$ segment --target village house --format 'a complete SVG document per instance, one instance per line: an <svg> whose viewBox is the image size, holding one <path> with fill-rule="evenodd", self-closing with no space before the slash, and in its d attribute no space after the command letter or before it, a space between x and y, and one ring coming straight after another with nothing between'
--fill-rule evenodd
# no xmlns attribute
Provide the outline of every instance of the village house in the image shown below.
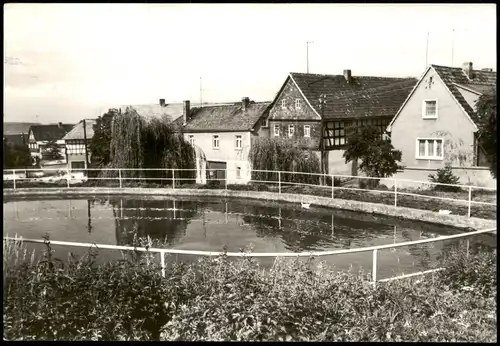
<svg viewBox="0 0 500 346"><path fill-rule="evenodd" d="M19 146L28 146L28 135L30 126L37 125L41 125L37 123L15 122L4 122L3 131L3 135L4 141L10 145Z"/></svg>
<svg viewBox="0 0 500 346"><path fill-rule="evenodd" d="M361 126L370 125L380 127L381 135L415 84L417 80L413 78L376 77L354 76L350 70L344 70L342 75L332 75L297 73L290 73L274 99L265 123L270 127L270 138L282 137L292 139L302 147L315 151L322 163L323 172L331 174L357 175L357 163L346 164L343 155L347 142L347 138L350 132Z"/></svg>
<svg viewBox="0 0 500 346"><path fill-rule="evenodd" d="M472 62L467 62L461 67L452 67L429 65L389 125L387 129L391 134L391 140L394 147L402 152L402 164L405 168L405 178L418 180L423 178L448 164L454 168L454 173L458 175L463 183L479 183L485 185L496 185L495 181L490 177L484 153L477 135L478 128L477 123L478 119L475 109L475 104L481 94L488 92L496 92L496 80L497 74L490 69L474 70Z"/></svg>
<svg viewBox="0 0 500 346"><path fill-rule="evenodd" d="M66 163L65 156L65 142L62 138L72 129L74 125L70 124L57 123L59 124L37 125L30 126L28 134L28 144L33 162L34 165L38 161L42 165L49 165L53 164L58 165ZM47 155L45 148L49 142L55 142L59 147L62 158L61 160L51 160Z"/></svg>
<svg viewBox="0 0 500 346"><path fill-rule="evenodd" d="M261 120L266 118L270 102L252 102L248 97L244 97L241 102L232 104L198 107L191 108L190 101L184 101L183 117L175 122L189 142L198 149L202 151L206 159L206 167L210 178L218 179L223 185L227 179L227 184L245 184L251 180L251 169L249 159L249 153L253 140L260 135L266 135L261 129L263 124ZM201 166L201 177L205 176L205 169ZM205 183L204 177L198 182Z"/></svg>
<svg viewBox="0 0 500 346"><path fill-rule="evenodd" d="M66 147L65 154L68 167L73 170L83 169L87 169L91 159L91 154L89 148L89 146L94 134L94 126L96 123L96 119L84 119L74 126L63 138Z"/></svg>

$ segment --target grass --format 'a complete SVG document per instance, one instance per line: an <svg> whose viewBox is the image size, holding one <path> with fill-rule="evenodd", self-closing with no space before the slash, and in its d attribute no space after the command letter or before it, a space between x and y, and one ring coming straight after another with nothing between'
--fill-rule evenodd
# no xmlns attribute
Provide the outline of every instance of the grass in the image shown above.
<svg viewBox="0 0 500 346"><path fill-rule="evenodd" d="M437 212L441 209L451 210L452 214L466 216L468 212L468 191L452 192L444 192L432 190L410 189L400 189L397 198L398 206ZM362 191L346 190L336 187L334 194L336 198L347 200L394 205L394 194L382 185L369 191ZM331 187L287 185L284 183L281 188L281 192L316 196L331 197ZM471 216L486 219L496 219L496 205L489 205L471 204ZM231 190L266 191L278 192L278 184L251 183L244 185L228 185L227 188ZM67 187L67 182L64 180L50 183L21 181L16 183L16 188ZM122 187L165 188L171 188L171 185L158 182L135 181L127 180L122 183ZM115 180L90 180L84 183L72 184L71 187L119 187L119 182ZM472 200L491 203L496 203L496 191L482 190L475 190L472 195ZM182 184L177 180L176 188L212 189L225 188L224 184L217 181L209 181L207 185L193 184ZM430 196L442 197L460 200L465 202L440 200L428 197ZM12 187L14 183L5 180L4 187ZM413 193L421 196L407 196L402 193Z"/></svg>
<svg viewBox="0 0 500 346"><path fill-rule="evenodd" d="M148 263L148 254L97 266L95 259L98 254L91 252L85 257L64 262L54 261L49 243L43 260L39 262L15 260L4 266L4 340L164 340L317 341L398 341L449 342L497 342L496 303L496 252L479 251L468 257L458 248L447 255L439 265L446 266L447 270L430 275L378 284L375 289L366 279L370 277L364 273L340 272L311 257L307 262L292 259L277 259L273 268L265 270L251 257L231 261L225 256L200 260L194 264L177 263L167 266L165 278L159 274L159 268ZM24 253L22 243L7 246L7 258L14 259Z"/></svg>

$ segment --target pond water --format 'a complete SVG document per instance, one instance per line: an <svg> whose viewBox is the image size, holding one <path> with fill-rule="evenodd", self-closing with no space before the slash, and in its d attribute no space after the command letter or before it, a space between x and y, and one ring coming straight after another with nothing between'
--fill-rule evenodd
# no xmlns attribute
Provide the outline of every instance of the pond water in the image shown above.
<svg viewBox="0 0 500 346"><path fill-rule="evenodd" d="M294 252L345 249L402 242L459 233L457 229L381 216L337 210L313 206L309 209L304 209L298 204L237 199L187 197L117 197L87 197L11 199L4 201L4 235L13 236L17 234L25 238L40 239L46 234L53 240L119 245L132 245L135 235L165 241L168 248L191 250L222 251L225 246L228 251L237 251L251 244L254 252ZM438 260L440 255L459 241L447 241L378 251L378 274L379 278L426 269ZM371 271L372 252L322 257L326 262L344 270L350 268ZM70 251L76 255L85 253L85 248L53 246L57 256L64 258ZM119 257L119 251L101 250L101 258L107 260ZM477 236L475 240L489 246L496 246L496 238ZM190 255L171 255L177 260L189 261L197 259ZM262 258L263 265L271 265L275 258ZM31 243L30 247L41 250L44 246Z"/></svg>

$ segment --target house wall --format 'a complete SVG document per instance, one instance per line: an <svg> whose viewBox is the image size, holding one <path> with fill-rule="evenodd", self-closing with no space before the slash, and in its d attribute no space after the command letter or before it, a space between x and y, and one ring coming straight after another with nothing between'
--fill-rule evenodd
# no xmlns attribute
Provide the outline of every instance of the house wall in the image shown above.
<svg viewBox="0 0 500 346"><path fill-rule="evenodd" d="M313 150L317 150L320 144L321 126L321 121L307 120L306 121L300 120L291 120L269 120L270 128L270 138L276 138L291 139L301 147ZM304 126L309 124L310 128L310 137L304 137ZM290 137L288 134L288 127L290 124L294 124L294 135ZM274 133L274 129L275 125L279 126L279 130L280 132L277 138Z"/></svg>
<svg viewBox="0 0 500 346"><path fill-rule="evenodd" d="M477 101L479 97L480 96L476 94L458 87L459 88L457 88L464 98L469 105L475 110L476 110L476 101Z"/></svg>
<svg viewBox="0 0 500 346"><path fill-rule="evenodd" d="M85 154L68 154L67 157L67 165L69 170L71 167L71 163L74 162L85 162Z"/></svg>
<svg viewBox="0 0 500 346"><path fill-rule="evenodd" d="M472 166L473 162L474 126L462 109L454 99L435 71L431 68L420 82L415 91L402 110L392 125L391 134L391 141L395 149L402 150L402 165L409 167L435 169L444 167L446 162L454 166ZM443 153L444 159L440 160L416 159L417 138L443 138L444 144ZM423 102L427 99L437 99L438 119L422 119ZM458 154L463 154L467 158L463 160L457 159ZM429 77L432 77L432 84L429 86Z"/></svg>
<svg viewBox="0 0 500 346"><path fill-rule="evenodd" d="M184 133L184 138L189 142L190 135L194 136L194 144L203 152L206 157L206 161L217 162L223 162L227 164L227 184L242 184L247 183L250 179L250 165L248 159L251 143L251 135L249 131L245 132L221 132L199 133ZM212 143L214 134L219 136L219 149L214 149ZM235 148L237 134L242 136L242 149ZM237 172L238 166L240 169L240 178L237 178Z"/></svg>

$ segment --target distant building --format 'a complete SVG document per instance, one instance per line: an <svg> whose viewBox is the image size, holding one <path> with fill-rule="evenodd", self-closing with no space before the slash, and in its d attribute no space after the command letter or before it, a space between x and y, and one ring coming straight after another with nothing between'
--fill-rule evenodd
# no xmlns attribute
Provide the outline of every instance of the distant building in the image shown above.
<svg viewBox="0 0 500 346"><path fill-rule="evenodd" d="M249 154L253 140L261 134L267 135L260 130L267 116L270 102L252 102L248 97L244 97L241 102L223 105L196 107L191 108L190 101L184 101L183 117L176 120L175 124L180 128L186 140L203 152L206 158L206 168L210 177L216 179L220 179L221 183L236 184L247 183L251 178Z"/></svg>
<svg viewBox="0 0 500 346"><path fill-rule="evenodd" d="M52 141L58 145L60 149L61 155L64 159L55 161L56 164L65 163L65 142L62 138L72 129L74 125L59 123L58 124L38 125L33 125L29 127L28 142L31 155L35 164L38 159L41 164L47 163L50 164L55 163L47 156L45 148L47 144Z"/></svg>
<svg viewBox="0 0 500 346"><path fill-rule="evenodd" d="M477 136L478 126L478 120L475 108L475 104L481 94L489 92L496 92L496 82L497 74L490 69L474 70L472 62L466 62L462 68L431 65L427 68L387 128L391 133L392 144L403 153L402 162L406 169L421 169L435 170L443 167L447 163L454 167L462 166L469 167L488 166L484 153Z"/></svg>
<svg viewBox="0 0 500 346"><path fill-rule="evenodd" d="M346 165L343 156L347 142L348 132L362 126L371 125L378 126L382 133L404 101L417 81L413 78L397 78L356 76L352 75L351 70L344 70L343 75L331 75L296 73L290 73L273 101L266 123L270 129L270 137L280 137L291 138L303 147L315 151L322 162L325 172L329 174L336 174L357 175L357 163Z"/></svg>
<svg viewBox="0 0 500 346"><path fill-rule="evenodd" d="M62 139L64 140L66 149L65 153L68 166L68 168L75 169L86 169L89 162L90 164L91 156L89 148L90 143L94 135L94 126L96 123L96 119L85 119L76 124ZM87 153L87 159L85 156Z"/></svg>

